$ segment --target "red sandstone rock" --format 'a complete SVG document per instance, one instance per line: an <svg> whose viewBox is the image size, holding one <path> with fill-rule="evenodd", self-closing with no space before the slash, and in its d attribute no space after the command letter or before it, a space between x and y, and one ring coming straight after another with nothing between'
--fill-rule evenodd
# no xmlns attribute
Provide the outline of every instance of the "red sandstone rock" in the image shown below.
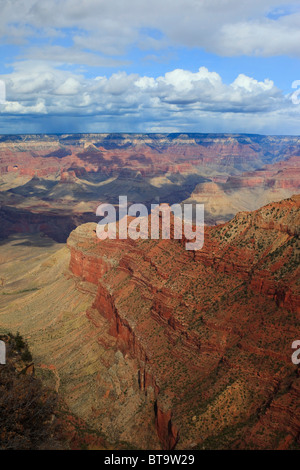
<svg viewBox="0 0 300 470"><path fill-rule="evenodd" d="M186 252L183 244L175 240L142 241L120 240L99 241L96 237L94 224L88 224L77 228L69 237L68 244L71 251L70 269L76 275L99 286L93 307L110 322L109 333L116 338L119 349L137 359L140 365L139 381L142 391L153 386L156 396L155 418L158 435L164 449L201 447L252 448L287 448L299 444L299 389L296 385L295 367L291 361L291 344L298 336L297 324L300 311L298 234L300 218L300 198L298 196L276 203L270 204L252 213L241 213L225 225L206 228L204 249L194 253Z"/></svg>

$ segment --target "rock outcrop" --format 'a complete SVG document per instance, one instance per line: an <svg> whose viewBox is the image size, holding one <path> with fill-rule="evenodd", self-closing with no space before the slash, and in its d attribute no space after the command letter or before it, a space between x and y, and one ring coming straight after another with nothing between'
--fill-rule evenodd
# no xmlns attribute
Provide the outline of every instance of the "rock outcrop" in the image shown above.
<svg viewBox="0 0 300 470"><path fill-rule="evenodd" d="M93 308L93 318L106 318L109 336L116 339L116 345L123 355L137 361L137 372L139 387L146 395L148 390L154 391L155 401L152 411L158 437L163 448L290 448L299 445L300 427L299 402L299 377L291 359L291 344L299 335L300 296L299 287L299 247L300 197L295 197L268 205L252 213L238 213L230 223L206 228L204 248L194 253L185 251L183 244L176 240L97 240L94 223L80 226L69 236L68 243L71 254L70 269L75 276L97 287Z"/></svg>

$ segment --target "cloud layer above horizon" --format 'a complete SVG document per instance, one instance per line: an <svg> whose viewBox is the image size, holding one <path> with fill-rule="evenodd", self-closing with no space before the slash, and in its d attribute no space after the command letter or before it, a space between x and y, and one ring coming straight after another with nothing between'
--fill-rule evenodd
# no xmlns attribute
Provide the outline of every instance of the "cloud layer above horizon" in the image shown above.
<svg viewBox="0 0 300 470"><path fill-rule="evenodd" d="M0 22L1 51L4 58L0 76L6 87L6 102L0 104L0 132L8 133L61 132L197 132L240 132L300 134L300 105L292 88L287 93L276 84L283 81L280 66L283 57L288 57L295 66L295 75L289 77L290 83L300 78L300 14L299 1L254 0L250 2L234 0L129 0L93 1L66 0L62 3L55 0L2 0ZM226 63L234 65L237 74L229 81L216 71ZM272 61L274 74L262 77L258 67L262 60ZM245 55L253 62L253 73L244 73Z"/></svg>

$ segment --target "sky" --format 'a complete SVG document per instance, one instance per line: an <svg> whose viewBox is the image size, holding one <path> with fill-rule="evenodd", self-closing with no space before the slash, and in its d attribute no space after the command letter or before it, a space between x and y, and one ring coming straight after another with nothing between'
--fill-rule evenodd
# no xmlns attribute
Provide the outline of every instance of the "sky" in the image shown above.
<svg viewBox="0 0 300 470"><path fill-rule="evenodd" d="M0 134L32 133L181 132L210 132L300 135L300 0L54 0L0 0Z"/></svg>

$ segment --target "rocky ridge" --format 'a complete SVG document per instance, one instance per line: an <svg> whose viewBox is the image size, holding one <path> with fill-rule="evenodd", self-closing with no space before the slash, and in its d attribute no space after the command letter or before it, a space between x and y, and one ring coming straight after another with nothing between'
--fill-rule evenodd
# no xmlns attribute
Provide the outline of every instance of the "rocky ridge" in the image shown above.
<svg viewBox="0 0 300 470"><path fill-rule="evenodd" d="M114 240L98 241L93 223L80 226L69 236L68 245L71 253L70 270L78 278L97 287L95 298L88 315L95 322L104 317L107 324L108 336L116 340L115 346L124 356L137 361L137 380L141 391L154 399L152 412L157 434L163 448L290 448L299 444L299 378L297 368L291 363L291 344L298 337L300 308L299 285L299 195L289 199L268 205L252 213L240 213L227 224L206 228L204 249L193 253L185 251L183 244L175 240L138 240ZM129 406L126 400L121 406Z"/></svg>

